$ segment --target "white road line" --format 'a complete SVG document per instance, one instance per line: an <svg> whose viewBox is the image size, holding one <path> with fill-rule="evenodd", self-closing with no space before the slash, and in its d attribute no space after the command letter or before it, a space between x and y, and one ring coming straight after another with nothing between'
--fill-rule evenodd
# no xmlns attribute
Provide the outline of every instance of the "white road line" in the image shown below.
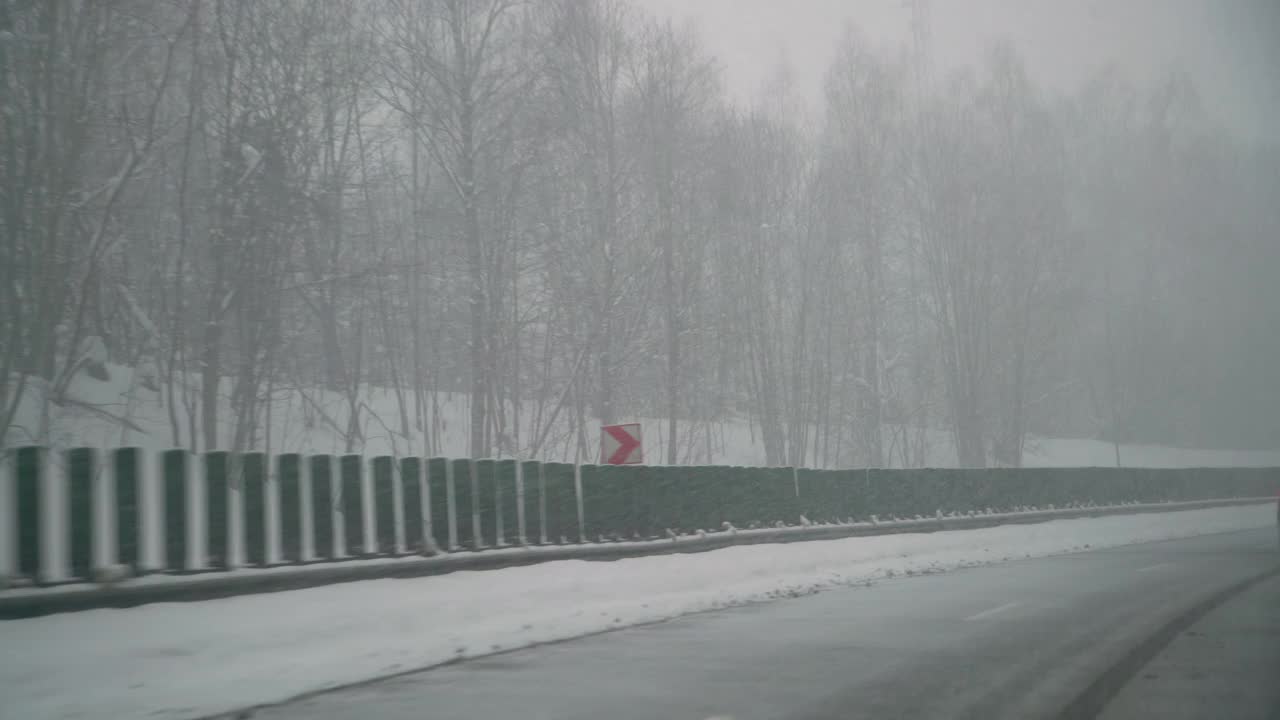
<svg viewBox="0 0 1280 720"><path fill-rule="evenodd" d="M1019 606L1020 602L1011 602L992 608L988 609L965 618L964 621L972 621L985 619L1013 608Z"/></svg>
<svg viewBox="0 0 1280 720"><path fill-rule="evenodd" d="M1161 563L1137 569L1135 572L1146 572L1167 567L1171 567L1173 563Z"/></svg>

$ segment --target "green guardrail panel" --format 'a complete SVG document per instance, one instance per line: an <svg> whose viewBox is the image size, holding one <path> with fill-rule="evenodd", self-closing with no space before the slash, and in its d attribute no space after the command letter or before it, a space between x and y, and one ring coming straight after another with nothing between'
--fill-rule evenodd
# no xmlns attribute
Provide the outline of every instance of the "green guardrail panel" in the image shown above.
<svg viewBox="0 0 1280 720"><path fill-rule="evenodd" d="M458 546L465 548L476 549L476 534L483 528L476 525L479 518L479 507L476 497L478 480L471 459L457 459L449 461L453 476L453 484Z"/></svg>
<svg viewBox="0 0 1280 720"><path fill-rule="evenodd" d="M686 501L680 468L676 466L649 466L649 485L652 489L652 522L653 534L662 537L669 531L674 532L686 531L682 524L685 519L684 505Z"/></svg>
<svg viewBox="0 0 1280 720"><path fill-rule="evenodd" d="M475 499L480 518L481 543L483 547L491 547L497 544L497 514L499 489L496 482L496 461L488 458L475 460L476 486L477 492Z"/></svg>
<svg viewBox="0 0 1280 720"><path fill-rule="evenodd" d="M47 452L43 447L28 446L15 449L13 459L16 478L18 538L18 556L19 572L27 578L34 579L38 578L41 553L43 513L41 490L42 478L47 470Z"/></svg>
<svg viewBox="0 0 1280 720"><path fill-rule="evenodd" d="M228 537L228 482L230 458L229 453L221 451L215 451L204 454L203 458L205 465L206 527L206 549L208 553L208 563L212 568L227 567Z"/></svg>
<svg viewBox="0 0 1280 720"><path fill-rule="evenodd" d="M495 502L495 512L499 522L495 528L495 538L498 544L518 544L520 541L518 525L516 471L517 463L513 458L496 461L494 472L496 493Z"/></svg>
<svg viewBox="0 0 1280 720"><path fill-rule="evenodd" d="M574 482L574 465L565 463L544 463L543 467L546 492L547 533L548 541L553 544L564 542L576 542L578 538L577 515L577 503Z"/></svg>
<svg viewBox="0 0 1280 720"><path fill-rule="evenodd" d="M188 488L186 480L187 464L196 460L185 450L170 450L162 453L161 460L161 486L163 490L163 503L165 523L165 545L164 564L169 571L176 571L185 568L187 545L187 500Z"/></svg>
<svg viewBox="0 0 1280 720"><path fill-rule="evenodd" d="M96 451L91 448L75 448L65 452L66 468L66 487L68 506L71 576L84 579L92 577L93 561L93 498L96 481Z"/></svg>
<svg viewBox="0 0 1280 720"><path fill-rule="evenodd" d="M266 454L256 452L240 455L240 474L239 483L243 508L244 558L246 563L253 566L263 566L267 564L266 527L266 506L265 497L268 467Z"/></svg>
<svg viewBox="0 0 1280 720"><path fill-rule="evenodd" d="M303 545L302 534L303 527L301 520L303 510L301 481L303 469L303 459L301 455L291 453L277 456L277 474L276 481L279 486L279 522L281 530L281 558L283 562L294 563L301 561L301 554Z"/></svg>
<svg viewBox="0 0 1280 720"><path fill-rule="evenodd" d="M309 459L310 485L314 550L317 559L334 559L333 540L335 531L333 514L337 470L334 466L336 459L329 455L312 455Z"/></svg>
<svg viewBox="0 0 1280 720"><path fill-rule="evenodd" d="M364 525L365 515L363 509L364 498L363 483L365 470L363 457L355 454L341 455L337 460L339 467L339 489L335 501L341 520L341 528L337 530L342 533L345 551L348 556L357 557L369 554L364 542Z"/></svg>
<svg viewBox="0 0 1280 720"><path fill-rule="evenodd" d="M113 464L112 471L116 481L115 493L116 497L116 525L118 562L131 568L135 573L140 570L141 526L140 480L144 459L142 450L135 447L118 449L112 452L109 461Z"/></svg>
<svg viewBox="0 0 1280 720"><path fill-rule="evenodd" d="M535 544L549 542L551 537L547 532L547 526L544 518L545 500L543 474L543 463L536 461L523 461L521 465L523 482L525 490L525 500L528 542Z"/></svg>
<svg viewBox="0 0 1280 720"><path fill-rule="evenodd" d="M424 552L427 548L425 533L425 522L422 500L422 487L421 482L425 468L423 459L416 457L407 457L399 459L399 480L402 490L405 543L406 551L412 554Z"/></svg>
<svg viewBox="0 0 1280 720"><path fill-rule="evenodd" d="M444 458L430 458L427 462L427 481L428 485L433 537L438 548L446 551L451 549L450 544L449 530L450 526L449 493L447 480L449 471L449 461Z"/></svg>
<svg viewBox="0 0 1280 720"><path fill-rule="evenodd" d="M650 493L649 482L649 468L641 465L582 465L581 469L584 498L584 520L588 539L625 540L652 535L652 530L646 498Z"/></svg>
<svg viewBox="0 0 1280 720"><path fill-rule="evenodd" d="M382 554L396 554L395 533L395 491L393 487L395 480L395 459L388 456L380 456L371 460L373 505L378 552Z"/></svg>

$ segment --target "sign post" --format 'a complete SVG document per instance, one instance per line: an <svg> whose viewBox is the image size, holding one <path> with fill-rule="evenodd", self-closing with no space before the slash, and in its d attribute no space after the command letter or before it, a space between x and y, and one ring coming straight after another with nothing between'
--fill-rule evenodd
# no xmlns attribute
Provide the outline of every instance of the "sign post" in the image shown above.
<svg viewBox="0 0 1280 720"><path fill-rule="evenodd" d="M623 465L628 464L641 464L643 460L641 433L641 426L639 423L612 425L601 426L601 464Z"/></svg>

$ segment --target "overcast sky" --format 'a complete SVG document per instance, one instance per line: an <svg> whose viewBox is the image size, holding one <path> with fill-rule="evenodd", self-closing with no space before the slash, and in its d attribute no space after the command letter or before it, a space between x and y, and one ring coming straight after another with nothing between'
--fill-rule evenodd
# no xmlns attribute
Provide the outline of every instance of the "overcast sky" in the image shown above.
<svg viewBox="0 0 1280 720"><path fill-rule="evenodd" d="M1194 76L1205 106L1216 121L1244 136L1280 141L1280 0L933 0L931 14L933 55L940 69L976 63L991 40L1005 37L1021 49L1032 75L1045 84L1068 90L1109 60L1121 65L1135 82L1144 86L1177 64ZM795 71L797 86L809 99L817 98L822 74L844 22L853 21L872 41L895 48L909 40L909 14L902 0L638 0L639 4L659 14L693 19L724 69L727 87L739 99L754 93L775 72L784 56Z"/></svg>

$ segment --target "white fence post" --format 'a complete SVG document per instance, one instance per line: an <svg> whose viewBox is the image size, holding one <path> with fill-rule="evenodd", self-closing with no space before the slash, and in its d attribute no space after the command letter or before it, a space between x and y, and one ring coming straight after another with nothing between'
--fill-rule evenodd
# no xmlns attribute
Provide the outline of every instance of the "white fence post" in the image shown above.
<svg viewBox="0 0 1280 720"><path fill-rule="evenodd" d="M166 538L164 509L160 494L160 454L139 449L136 456L137 488L139 507L138 519L139 523L139 548L138 553L140 569L144 572L157 572L166 568L162 550Z"/></svg>
<svg viewBox="0 0 1280 720"><path fill-rule="evenodd" d="M375 509L375 459L370 459L361 465L360 481L360 499L363 551L368 554L374 554L378 553L377 532L377 519Z"/></svg>
<svg viewBox="0 0 1280 720"><path fill-rule="evenodd" d="M523 469L524 463L517 458L515 466L515 484L517 523L517 539L519 544L523 546L528 544L526 511L525 506L525 491Z"/></svg>
<svg viewBox="0 0 1280 720"><path fill-rule="evenodd" d="M91 570L103 569L116 565L118 561L116 503L116 480L114 472L109 473L104 471L99 451L90 449L89 455L91 486L92 527L91 558Z"/></svg>
<svg viewBox="0 0 1280 720"><path fill-rule="evenodd" d="M183 467L186 490L186 547L185 570L198 570L207 568L208 552L208 525L206 467L202 458L194 453L187 452L184 457Z"/></svg>
<svg viewBox="0 0 1280 720"><path fill-rule="evenodd" d="M68 532L69 526L69 510L67 506L67 485L65 456L59 472L50 472L50 452L40 447L37 451L37 480L39 489L41 520L40 555L39 576L41 581L48 583L64 581L70 579L69 544Z"/></svg>
<svg viewBox="0 0 1280 720"><path fill-rule="evenodd" d="M546 487L545 476L545 463L540 462L538 466L538 507L540 539L540 544L544 545L548 544L547 521Z"/></svg>
<svg viewBox="0 0 1280 720"><path fill-rule="evenodd" d="M391 456L390 461L390 478L392 494L392 515L393 521L394 553L398 555L406 553L405 505L404 490L402 485L401 466L399 458Z"/></svg>
<svg viewBox="0 0 1280 720"><path fill-rule="evenodd" d="M445 465L448 525L448 550L453 551L459 548L457 514L456 481L453 461L445 460Z"/></svg>
<svg viewBox="0 0 1280 720"><path fill-rule="evenodd" d="M264 541L265 547L264 558L266 566L281 563L282 547L282 530L280 496L278 457L265 456L263 462L264 482L263 486L264 498Z"/></svg>
<svg viewBox="0 0 1280 720"><path fill-rule="evenodd" d="M432 499L429 462L428 457L421 457L419 465L418 481L420 490L419 496L422 521L423 542L422 551L427 552L432 551L435 544L434 537L434 525L432 515L432 503L438 500Z"/></svg>
<svg viewBox="0 0 1280 720"><path fill-rule="evenodd" d="M473 549L478 550L484 547L483 536L479 506L479 499L480 487L476 460L473 458L468 460L470 491L469 495L471 508L472 524L472 537Z"/></svg>
<svg viewBox="0 0 1280 720"><path fill-rule="evenodd" d="M583 490L581 474L581 464L575 462L574 467L574 482L576 502L578 533L578 542L586 542L584 507Z"/></svg>
<svg viewBox="0 0 1280 720"><path fill-rule="evenodd" d="M329 496L331 505L330 512L332 533L331 538L331 547L332 559L339 559L347 556L346 538L346 527L343 491L340 473L341 456L329 456L327 479L330 491Z"/></svg>
<svg viewBox="0 0 1280 720"><path fill-rule="evenodd" d="M6 582L18 575L18 544L16 471L17 453L9 450L0 449L0 583Z"/></svg>
<svg viewBox="0 0 1280 720"><path fill-rule="evenodd" d="M244 514L244 485L243 456L239 453L229 453L226 458L226 491L227 515L226 522L227 542L225 563L228 569L243 567L245 563Z"/></svg>
<svg viewBox="0 0 1280 720"><path fill-rule="evenodd" d="M313 455L300 456L299 496L300 500L298 510L300 514L301 543L300 556L302 562L309 562L315 560L315 538L313 498L312 493L312 473Z"/></svg>
<svg viewBox="0 0 1280 720"><path fill-rule="evenodd" d="M503 505L502 472L502 460L493 460L490 466L492 470L491 479L493 496L492 500L494 509L494 529L495 547L501 547L506 545Z"/></svg>

